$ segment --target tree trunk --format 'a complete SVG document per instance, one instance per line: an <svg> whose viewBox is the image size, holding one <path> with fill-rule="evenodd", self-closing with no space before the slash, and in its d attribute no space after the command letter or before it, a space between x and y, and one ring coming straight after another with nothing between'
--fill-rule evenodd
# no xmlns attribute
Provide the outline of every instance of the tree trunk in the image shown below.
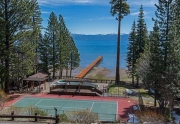
<svg viewBox="0 0 180 124"><path fill-rule="evenodd" d="M72 75L72 66L70 69L70 78Z"/></svg>
<svg viewBox="0 0 180 124"><path fill-rule="evenodd" d="M61 68L60 66L59 77L61 79L63 75L62 76L63 70L62 66Z"/></svg>
<svg viewBox="0 0 180 124"><path fill-rule="evenodd" d="M6 25L6 29L5 34L6 32L5 36L6 34L6 38L5 41L6 39L5 43L6 47L6 52L7 52L11 52L9 50L9 32L8 17L8 7L7 6L8 2L9 1L5 0L5 17ZM5 74L6 72L5 77L5 93L9 93L9 87L8 89L9 85L9 53L7 53L7 55L5 61L5 66L6 70Z"/></svg>
<svg viewBox="0 0 180 124"><path fill-rule="evenodd" d="M68 75L68 68L66 68L66 78Z"/></svg>
<svg viewBox="0 0 180 124"><path fill-rule="evenodd" d="M61 68L60 66L59 73L59 79L61 79Z"/></svg>
<svg viewBox="0 0 180 124"><path fill-rule="evenodd" d="M138 87L139 83L139 76L137 76L136 79L136 87Z"/></svg>
<svg viewBox="0 0 180 124"><path fill-rule="evenodd" d="M132 86L134 86L134 75L132 75Z"/></svg>
<svg viewBox="0 0 180 124"><path fill-rule="evenodd" d="M55 40L54 36L55 38L54 34L54 30L53 33L53 63L52 61L53 65L53 80L55 77Z"/></svg>
<svg viewBox="0 0 180 124"><path fill-rule="evenodd" d="M72 54L71 52L71 57L70 70L70 78L72 74Z"/></svg>
<svg viewBox="0 0 180 124"><path fill-rule="evenodd" d="M165 106L164 108L164 103L165 101L164 100L160 100L159 103L159 105L160 113L163 114L165 109L164 110Z"/></svg>
<svg viewBox="0 0 180 124"><path fill-rule="evenodd" d="M115 83L118 84L119 84L120 78L119 70L120 72L119 68L120 70L120 31L121 23L121 19L119 16L118 25L118 35L117 48L117 54L116 67L116 74Z"/></svg>
<svg viewBox="0 0 180 124"><path fill-rule="evenodd" d="M156 88L157 82L155 80L155 84L154 97L154 107L158 106L156 105L157 95L157 86Z"/></svg>

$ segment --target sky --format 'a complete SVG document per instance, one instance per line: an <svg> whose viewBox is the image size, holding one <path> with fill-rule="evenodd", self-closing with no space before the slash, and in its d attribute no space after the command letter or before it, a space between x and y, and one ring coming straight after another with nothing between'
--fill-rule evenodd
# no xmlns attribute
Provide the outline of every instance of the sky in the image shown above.
<svg viewBox="0 0 180 124"><path fill-rule="evenodd" d="M118 21L111 15L110 10L111 6L109 3L110 0L37 0L40 6L40 8L42 13L43 23L42 21L42 26L46 28L48 23L48 19L51 12L54 12L57 16L57 17L61 14L63 17L65 21L67 27L71 33L80 34L104 34L117 33ZM156 9L154 5L159 0L127 0L127 2L130 6L130 13L129 15L124 17L121 23L121 33L126 33L127 35L131 31L131 27L134 20L137 21L140 7L141 3L143 5L144 13L144 17L147 27L149 31L152 30L153 24L152 17L155 17L155 11Z"/></svg>

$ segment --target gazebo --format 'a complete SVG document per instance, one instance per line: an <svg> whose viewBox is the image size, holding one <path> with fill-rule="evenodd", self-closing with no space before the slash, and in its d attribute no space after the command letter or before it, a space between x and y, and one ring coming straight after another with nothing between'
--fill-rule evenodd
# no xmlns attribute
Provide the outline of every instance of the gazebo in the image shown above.
<svg viewBox="0 0 180 124"><path fill-rule="evenodd" d="M36 92L40 93L44 86L44 90L46 90L46 81L48 78L48 74L38 73L35 74L30 76L24 79L23 79L22 83L23 82L22 86L26 88L26 92ZM44 84L44 85L42 88L41 85Z"/></svg>

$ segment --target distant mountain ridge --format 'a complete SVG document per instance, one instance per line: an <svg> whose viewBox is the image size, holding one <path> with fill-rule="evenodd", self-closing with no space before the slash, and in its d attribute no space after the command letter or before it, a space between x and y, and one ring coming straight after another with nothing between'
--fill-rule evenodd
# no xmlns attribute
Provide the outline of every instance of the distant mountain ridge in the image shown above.
<svg viewBox="0 0 180 124"><path fill-rule="evenodd" d="M74 40L88 41L91 40L114 40L112 41L117 40L117 34L97 34L93 35L81 34L71 34ZM124 41L128 41L128 39L129 35L127 34L121 34L121 40Z"/></svg>

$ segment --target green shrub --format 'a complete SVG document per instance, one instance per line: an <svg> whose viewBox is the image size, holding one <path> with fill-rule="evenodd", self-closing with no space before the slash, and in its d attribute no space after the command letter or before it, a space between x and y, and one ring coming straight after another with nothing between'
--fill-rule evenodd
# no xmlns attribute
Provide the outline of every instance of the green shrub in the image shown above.
<svg viewBox="0 0 180 124"><path fill-rule="evenodd" d="M144 109L146 110L140 111L135 112L135 114L137 117L139 121L143 123L144 122L150 122L154 124L158 124L162 123L160 124L164 123L162 124L166 123L167 120L166 119L164 116L156 112L156 110Z"/></svg>
<svg viewBox="0 0 180 124"><path fill-rule="evenodd" d="M45 111L38 108L32 108L31 113L31 115L35 115L35 113L36 113L41 116L48 116L48 113Z"/></svg>
<svg viewBox="0 0 180 124"><path fill-rule="evenodd" d="M59 117L59 122L68 122L68 116L67 118L66 114L60 114Z"/></svg>
<svg viewBox="0 0 180 124"><path fill-rule="evenodd" d="M86 110L77 111L67 112L66 114L68 118L70 121L76 123L74 122L79 123L81 123L90 124L94 122L97 122L98 120L98 115L95 113L89 111L91 110L88 109Z"/></svg>

